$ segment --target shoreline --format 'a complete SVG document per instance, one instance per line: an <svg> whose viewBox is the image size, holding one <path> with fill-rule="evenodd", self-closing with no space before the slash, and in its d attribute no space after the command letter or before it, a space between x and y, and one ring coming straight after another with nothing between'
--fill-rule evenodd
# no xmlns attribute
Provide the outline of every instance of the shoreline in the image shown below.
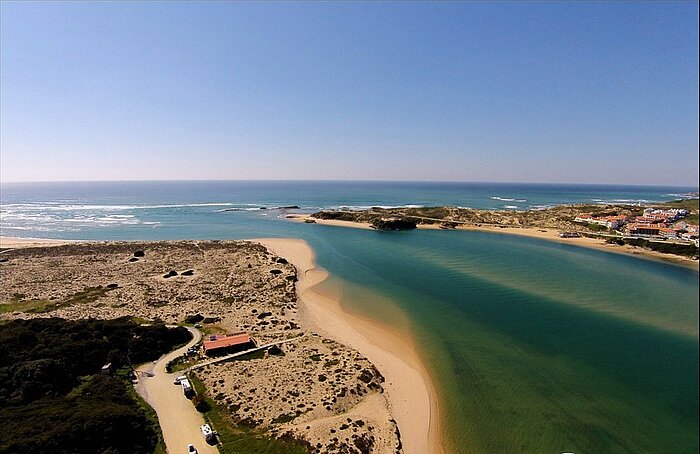
<svg viewBox="0 0 700 454"><path fill-rule="evenodd" d="M330 273L316 267L314 252L306 242L300 239L267 238L243 240L259 243L272 252L285 258L298 269L298 280L296 289L299 299L300 321L307 329L317 331L325 337L333 339L358 351L376 366L384 376L385 400L387 408L399 428L403 451L408 454L443 453L444 449L440 435L438 399L430 377L409 336L405 334L367 318L348 313L341 308L339 300L313 291L314 287L328 278ZM0 237L0 247L8 250L26 248L55 246L79 243L106 243L110 241L94 241Z"/></svg>
<svg viewBox="0 0 700 454"><path fill-rule="evenodd" d="M700 262L681 256L666 254L628 245L621 246L608 244L599 239L586 237L570 238L559 238L559 230L531 227L533 228L509 227L479 227L471 225L460 225L452 229L441 229L438 225L430 224L418 224L417 230L442 230L473 231L510 235L516 235L534 238L613 253L626 255L648 260L660 261L690 268L696 271L700 270ZM304 222L307 218L315 219L315 224L339 227L354 228L368 230L374 230L369 223L348 221L317 219L307 215L293 215L295 216L286 218L293 222Z"/></svg>
<svg viewBox="0 0 700 454"><path fill-rule="evenodd" d="M33 247L55 246L74 243L88 242L84 240L72 240L50 239L32 238L14 237L0 236L0 248L9 249L13 249Z"/></svg>
<svg viewBox="0 0 700 454"><path fill-rule="evenodd" d="M298 270L297 292L304 311L301 320L310 329L316 330L326 337L332 338L361 352L379 369L386 379L384 384L389 410L399 426L404 453L443 453L443 448L440 438L437 397L428 373L408 337L374 321L345 312L340 305L340 301L329 298L314 291L314 287L328 278L329 273L316 267L314 252L305 241L297 239L252 239L275 253L289 260Z"/></svg>

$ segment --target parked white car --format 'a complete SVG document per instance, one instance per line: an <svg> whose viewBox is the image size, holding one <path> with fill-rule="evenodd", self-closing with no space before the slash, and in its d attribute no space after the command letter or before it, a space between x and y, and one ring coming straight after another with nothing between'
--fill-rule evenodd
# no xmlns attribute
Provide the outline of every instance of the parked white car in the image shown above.
<svg viewBox="0 0 700 454"><path fill-rule="evenodd" d="M208 442L214 439L215 435L209 424L205 424L200 427L200 428L203 435L206 441Z"/></svg>
<svg viewBox="0 0 700 454"><path fill-rule="evenodd" d="M188 450L188 454L198 454L198 452L194 445L192 444L190 444L187 446Z"/></svg>
<svg viewBox="0 0 700 454"><path fill-rule="evenodd" d="M186 376L177 376L179 377L175 378L173 383L176 385L180 384L182 380L185 380L186 378Z"/></svg>

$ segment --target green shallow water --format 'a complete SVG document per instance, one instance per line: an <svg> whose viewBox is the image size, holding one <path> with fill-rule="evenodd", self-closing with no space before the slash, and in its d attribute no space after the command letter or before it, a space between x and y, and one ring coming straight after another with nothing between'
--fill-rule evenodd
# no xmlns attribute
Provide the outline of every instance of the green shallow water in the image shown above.
<svg viewBox="0 0 700 454"><path fill-rule="evenodd" d="M308 240L317 252L318 263L339 278L334 285L344 286L342 303L346 308L411 330L434 378L440 400L444 437L450 452L604 453L609 452L651 453L698 452L698 272L678 266L522 237L475 232L424 231L385 233L316 226L320 231Z"/></svg>

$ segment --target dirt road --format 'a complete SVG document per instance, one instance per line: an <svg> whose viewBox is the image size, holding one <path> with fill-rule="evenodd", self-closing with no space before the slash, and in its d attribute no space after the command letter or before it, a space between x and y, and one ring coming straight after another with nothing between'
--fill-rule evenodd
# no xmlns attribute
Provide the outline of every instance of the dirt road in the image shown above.
<svg viewBox="0 0 700 454"><path fill-rule="evenodd" d="M164 356L154 363L149 363L138 367L139 383L134 386L136 390L154 409L158 416L168 453L173 454L187 453L187 444L194 444L200 454L218 454L218 449L206 443L200 430L200 426L205 423L201 414L197 412L192 404L184 395L181 387L172 383L178 374L170 374L165 371L166 364L171 360L181 355L200 340L202 334L197 330L188 328L194 337L187 345ZM148 374L154 374L150 378Z"/></svg>

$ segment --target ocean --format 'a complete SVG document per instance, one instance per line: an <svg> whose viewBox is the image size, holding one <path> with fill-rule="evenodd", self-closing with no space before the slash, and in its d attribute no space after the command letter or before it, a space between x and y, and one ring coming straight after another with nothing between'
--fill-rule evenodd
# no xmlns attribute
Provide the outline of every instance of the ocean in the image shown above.
<svg viewBox="0 0 700 454"><path fill-rule="evenodd" d="M318 264L334 276L322 284L325 291L337 293L345 310L406 329L415 340L438 391L443 435L449 452L630 453L698 452L698 272L686 267L529 238L482 232L428 230L401 232L378 232L289 222L286 214L341 207L445 205L495 209L535 209L563 203L647 202L677 199L698 188L468 183L318 182L107 182L83 183L2 184L0 196L0 235L94 240L231 239L270 237L304 238L315 250Z"/></svg>

